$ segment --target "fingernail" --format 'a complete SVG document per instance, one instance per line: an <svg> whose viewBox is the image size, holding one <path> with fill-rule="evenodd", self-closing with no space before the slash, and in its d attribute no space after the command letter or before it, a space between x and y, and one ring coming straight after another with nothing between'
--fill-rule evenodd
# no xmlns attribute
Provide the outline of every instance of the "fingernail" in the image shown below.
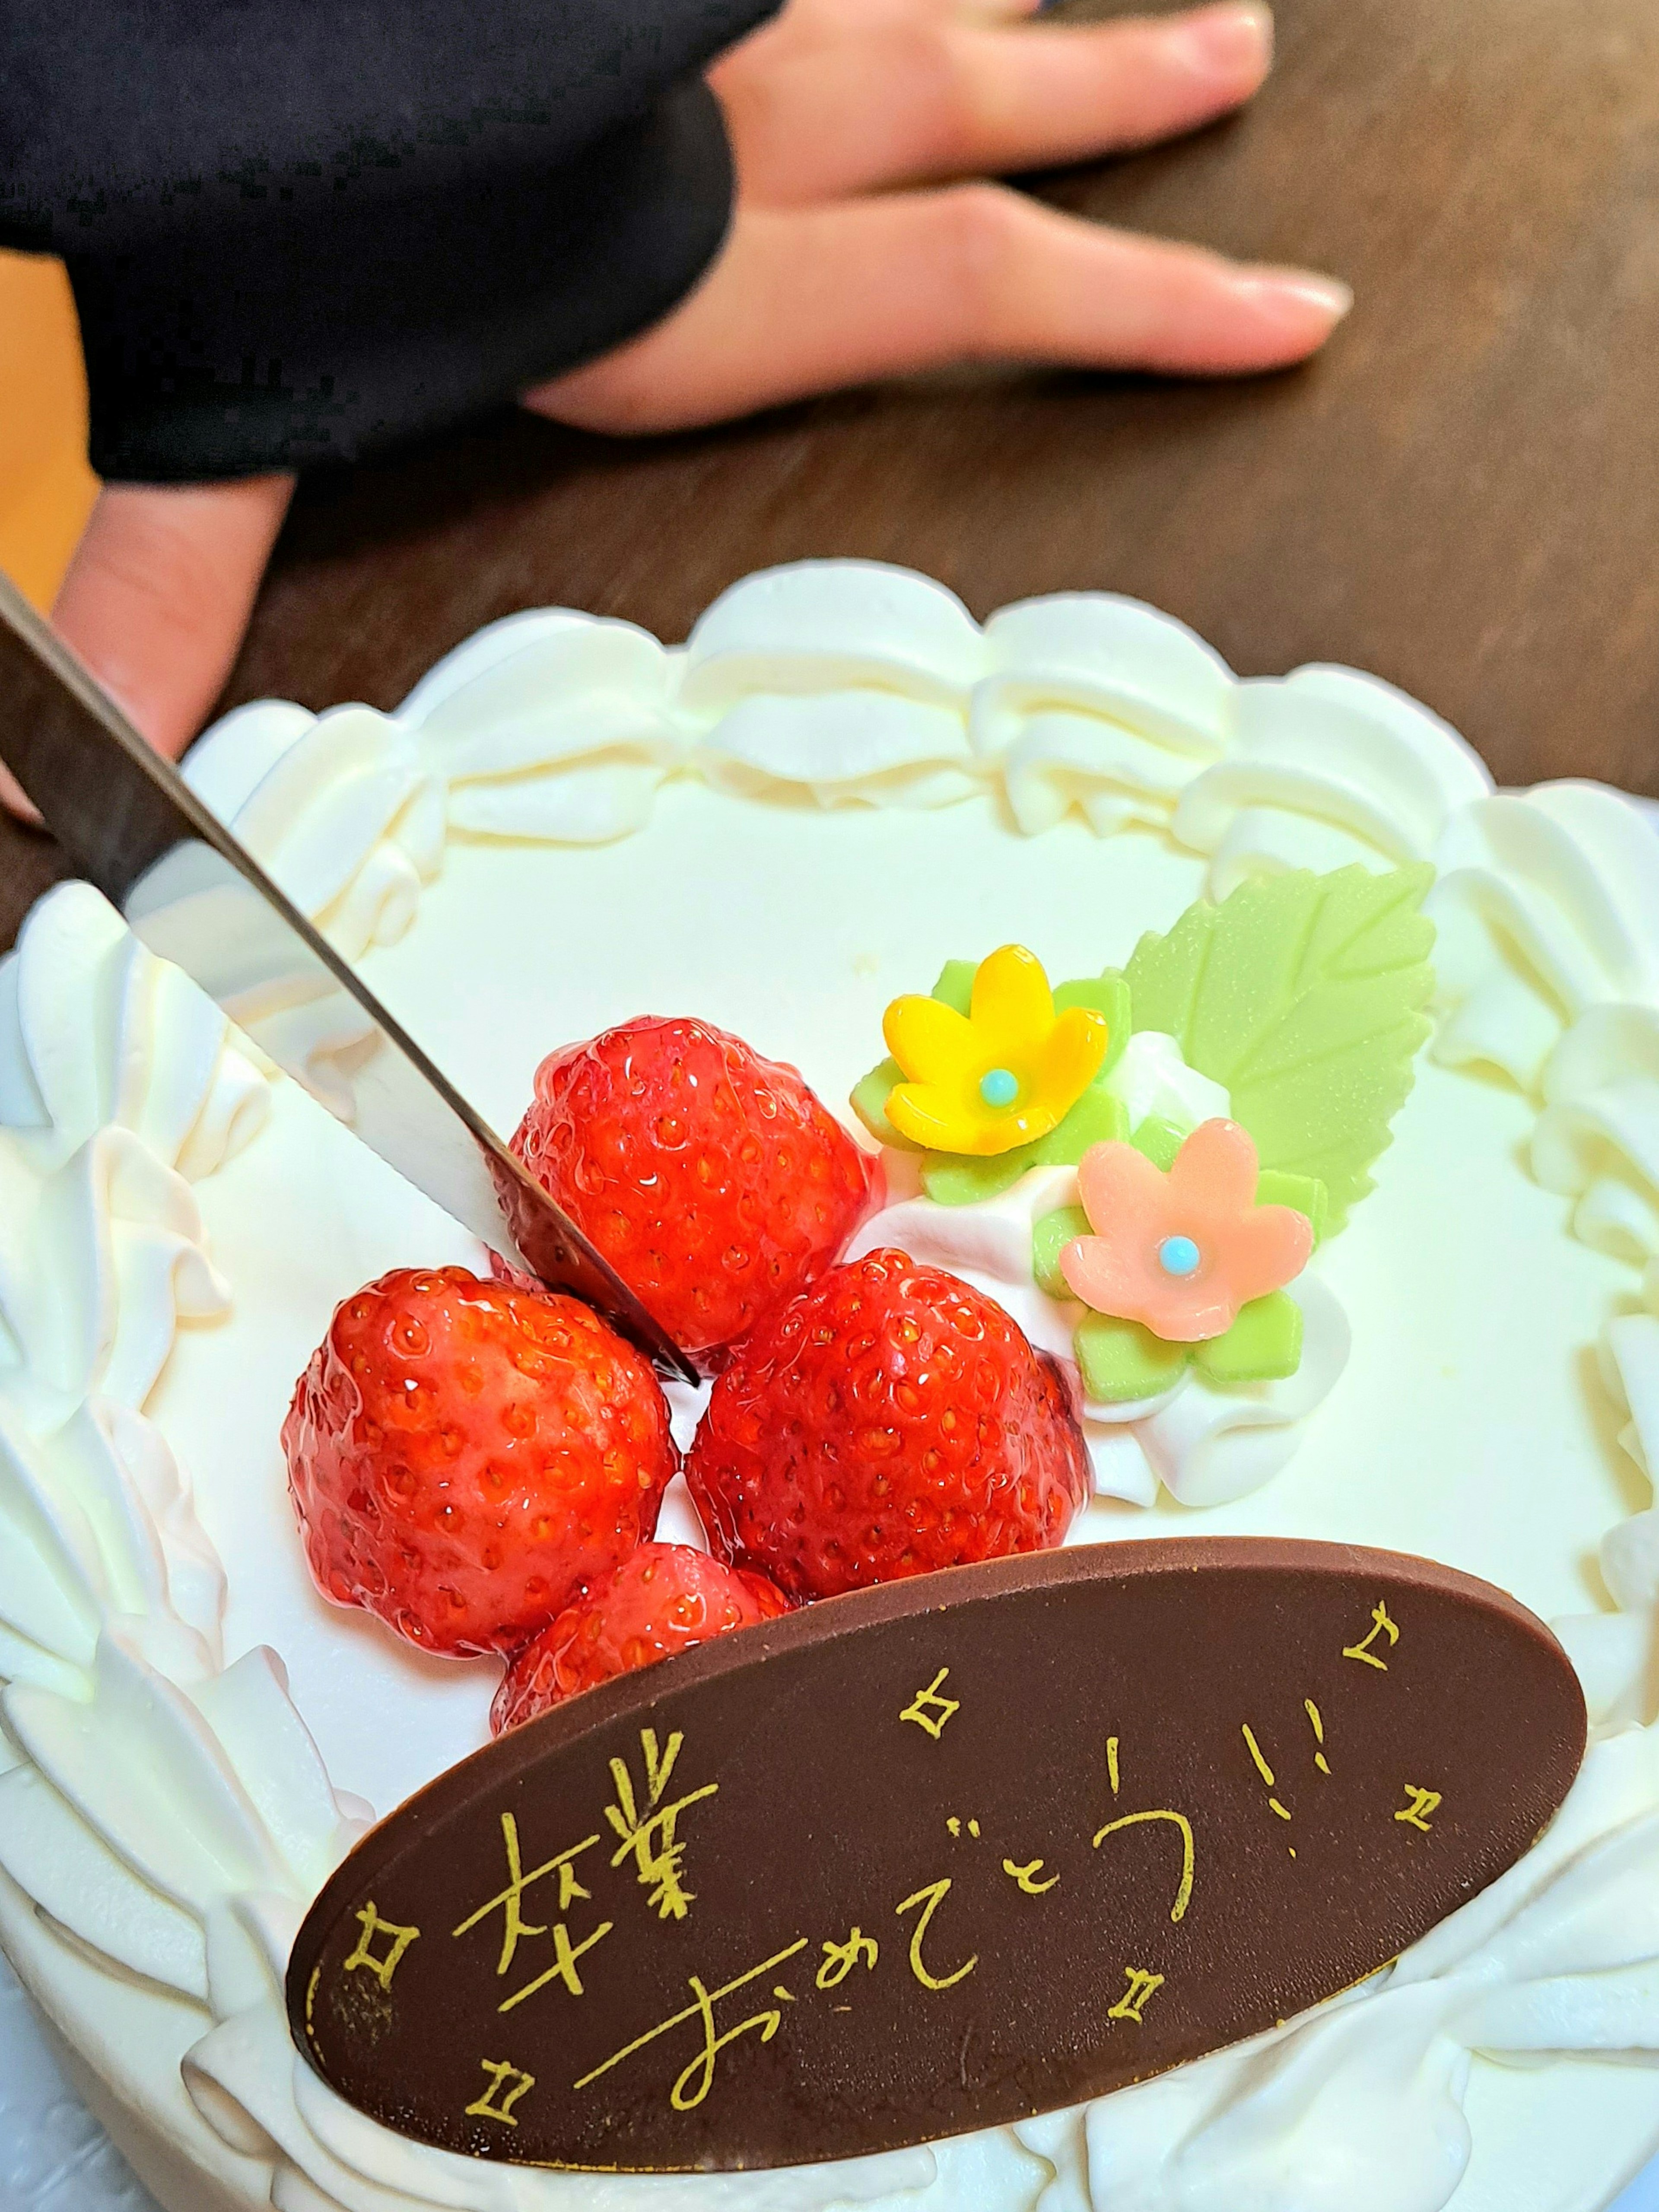
<svg viewBox="0 0 1659 2212"><path fill-rule="evenodd" d="M1171 41L1194 67L1206 74L1227 74L1249 69L1265 70L1273 57L1273 22L1270 9L1255 0L1241 0L1241 3L1209 9L1170 26Z"/></svg>
<svg viewBox="0 0 1659 2212"><path fill-rule="evenodd" d="M1238 278L1238 290L1252 305L1275 313L1287 307L1312 309L1328 319L1333 325L1344 319L1355 304L1352 289L1341 280L1302 271L1251 272Z"/></svg>
<svg viewBox="0 0 1659 2212"><path fill-rule="evenodd" d="M0 807L32 829L44 828L42 818L38 811L26 796L9 769L0 764Z"/></svg>

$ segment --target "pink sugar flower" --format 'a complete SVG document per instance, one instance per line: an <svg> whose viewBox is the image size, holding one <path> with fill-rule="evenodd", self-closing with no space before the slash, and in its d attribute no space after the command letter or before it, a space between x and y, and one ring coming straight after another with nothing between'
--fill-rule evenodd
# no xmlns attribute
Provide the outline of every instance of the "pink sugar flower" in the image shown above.
<svg viewBox="0 0 1659 2212"><path fill-rule="evenodd" d="M1140 1323L1164 1341L1190 1343L1218 1338L1231 1327L1243 1306L1283 1287L1303 1271L1312 1250L1313 1231L1308 1218L1289 1206L1255 1205L1260 1163L1249 1133L1229 1119L1206 1121L1188 1137L1167 1174L1128 1142L1100 1142L1085 1153L1078 1171L1081 1201L1095 1235L1076 1237L1060 1255L1060 1272L1075 1295L1099 1313Z"/></svg>

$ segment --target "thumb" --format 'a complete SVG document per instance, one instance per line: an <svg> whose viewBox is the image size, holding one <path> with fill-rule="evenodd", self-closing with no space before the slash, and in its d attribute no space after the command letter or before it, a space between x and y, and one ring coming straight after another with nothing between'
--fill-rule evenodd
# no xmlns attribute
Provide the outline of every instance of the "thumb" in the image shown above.
<svg viewBox="0 0 1659 2212"><path fill-rule="evenodd" d="M160 752L177 759L199 729L224 684L241 642L261 577L292 495L294 479L284 475L196 486L113 485L102 489L52 609L52 623L65 642ZM0 795L13 810L33 813L8 775Z"/></svg>

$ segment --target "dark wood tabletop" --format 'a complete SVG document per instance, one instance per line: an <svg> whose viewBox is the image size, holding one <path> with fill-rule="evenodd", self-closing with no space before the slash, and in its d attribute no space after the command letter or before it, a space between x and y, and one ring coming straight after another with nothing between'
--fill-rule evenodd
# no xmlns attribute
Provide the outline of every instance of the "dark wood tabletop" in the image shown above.
<svg viewBox="0 0 1659 2212"><path fill-rule="evenodd" d="M616 445L517 417L301 489L225 702L275 692L316 707L353 697L390 708L431 662L482 623L521 607L557 603L629 618L675 639L720 589L752 568L808 556L850 555L908 563L945 580L979 616L1016 597L1091 586L1138 594L1188 620L1244 672L1279 672L1308 659L1346 660L1392 678L1461 726L1505 782L1583 774L1659 794L1659 9L1651 0L1279 0L1279 64L1250 113L1174 148L1036 182L1045 197L1096 218L1336 271L1354 284L1358 304L1320 362L1266 379L1195 385L1103 376L965 374L833 398L710 434ZM0 890L9 917L52 869L49 850L14 835L0 845Z"/></svg>

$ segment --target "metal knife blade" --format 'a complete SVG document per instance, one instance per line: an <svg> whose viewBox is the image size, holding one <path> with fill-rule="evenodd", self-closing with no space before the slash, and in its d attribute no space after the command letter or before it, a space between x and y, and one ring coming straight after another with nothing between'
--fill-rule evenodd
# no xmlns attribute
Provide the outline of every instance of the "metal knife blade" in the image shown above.
<svg viewBox="0 0 1659 2212"><path fill-rule="evenodd" d="M694 1381L696 1370L591 1243L521 1166L489 1125L167 763L162 761L2 574L0 577L0 756L84 875L112 902L143 943L188 973L252 1040L386 1161L459 1223L550 1287L575 1294L599 1310L665 1370Z"/></svg>

